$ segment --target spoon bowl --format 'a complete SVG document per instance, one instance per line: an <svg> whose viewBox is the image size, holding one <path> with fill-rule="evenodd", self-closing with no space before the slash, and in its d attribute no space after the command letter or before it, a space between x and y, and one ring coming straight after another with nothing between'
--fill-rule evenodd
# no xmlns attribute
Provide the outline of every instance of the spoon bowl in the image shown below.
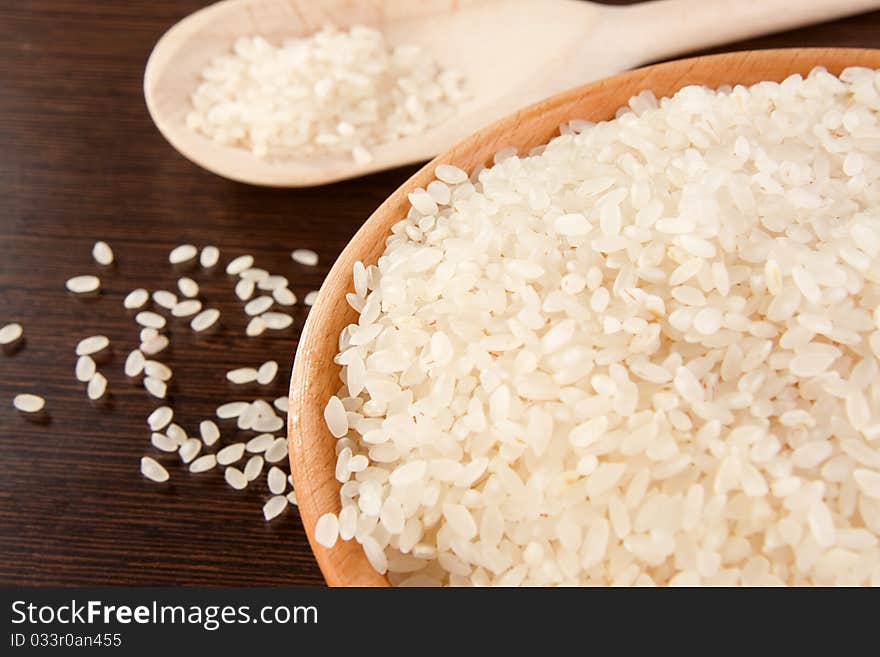
<svg viewBox="0 0 880 657"><path fill-rule="evenodd" d="M155 46L145 69L144 90L148 109L159 130L180 153L203 168L230 179L267 186L296 187L323 184L428 159L487 124L533 102L576 85L675 54L728 41L879 7L880 0L802 0L796 12L790 10L790 0L766 0L732 3L725 0L660 0L622 7L570 0L365 0L354 3L346 0L224 0L191 14L168 30ZM343 29L359 23L380 29L390 45L418 44L444 67L462 72L469 99L457 108L455 116L422 134L371 147L372 162L357 165L348 154L309 156L285 159L263 159L244 149L222 145L186 127L185 119L190 109L190 96L199 84L201 71L218 55L228 52L237 37L260 34L272 43L313 33L329 22Z"/></svg>
<svg viewBox="0 0 880 657"><path fill-rule="evenodd" d="M346 302L345 293L353 291L352 268L358 259L366 265L377 263L393 224L405 217L409 207L407 195L417 187L424 187L433 179L435 166L446 162L469 172L479 165L488 163L501 147L514 147L522 154L556 136L560 125L575 118L597 121L613 118L616 110L632 96L648 88L658 97L669 96L685 85L698 84L714 88L722 85L751 84L764 80L780 81L794 73L806 74L813 68L821 65L836 74L848 66L880 67L880 50L842 49L795 49L742 52L686 59L643 68L564 92L519 111L475 133L423 167L387 199L361 227L338 258L324 282L309 315L299 343L291 380L288 429L291 466L302 520L318 563L329 586L388 586L388 580L372 569L359 545L353 541L340 541L330 550L315 541L315 525L321 514L340 511L339 484L335 478L335 442L323 419L324 404L339 389L339 367L333 363L339 334L346 325L357 321L357 314Z"/></svg>

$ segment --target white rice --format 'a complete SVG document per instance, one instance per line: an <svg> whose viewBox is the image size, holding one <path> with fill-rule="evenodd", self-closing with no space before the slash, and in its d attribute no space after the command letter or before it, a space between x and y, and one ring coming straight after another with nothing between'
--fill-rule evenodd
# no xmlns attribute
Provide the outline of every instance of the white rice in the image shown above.
<svg viewBox="0 0 880 657"><path fill-rule="evenodd" d="M317 299L318 291L310 291L305 295L304 300L304 304L308 307L313 306Z"/></svg>
<svg viewBox="0 0 880 657"><path fill-rule="evenodd" d="M216 323L220 316L219 310L212 308L203 311L194 317L190 324L193 331L200 332L208 329Z"/></svg>
<svg viewBox="0 0 880 657"><path fill-rule="evenodd" d="M243 271L239 275L242 280L248 280L253 282L256 284L268 278L270 274L267 270L260 268L252 267Z"/></svg>
<svg viewBox="0 0 880 657"><path fill-rule="evenodd" d="M249 458L244 468L243 472L248 481L253 481L259 477L262 471L264 465L264 461L263 457L259 455L256 455Z"/></svg>
<svg viewBox="0 0 880 657"><path fill-rule="evenodd" d="M250 383L256 381L258 376L258 370L250 367L243 368L238 368L227 372L226 375L227 380L235 384L241 384Z"/></svg>
<svg viewBox="0 0 880 657"><path fill-rule="evenodd" d="M467 173L459 168L448 164L441 164L436 167L434 172L437 179L449 185L457 185L465 182L469 179Z"/></svg>
<svg viewBox="0 0 880 657"><path fill-rule="evenodd" d="M266 521L270 521L282 513L288 505L288 498L281 495L270 497L263 506L263 514Z"/></svg>
<svg viewBox="0 0 880 657"><path fill-rule="evenodd" d="M87 386L87 395L90 400L97 400L103 397L106 393L108 381L100 372L96 372L90 379Z"/></svg>
<svg viewBox="0 0 880 657"><path fill-rule="evenodd" d="M254 260L253 256L249 255L241 255L230 261L226 268L226 273L232 275L237 275L253 266Z"/></svg>
<svg viewBox="0 0 880 657"><path fill-rule="evenodd" d="M231 444L221 449L217 454L217 460L220 465L228 465L237 462L243 457L245 449L245 444L240 442L238 443Z"/></svg>
<svg viewBox="0 0 880 657"><path fill-rule="evenodd" d="M254 421L251 428L255 431L264 432L277 432L282 430L284 426L284 420L277 416L271 415L273 416L264 416L259 418Z"/></svg>
<svg viewBox="0 0 880 657"><path fill-rule="evenodd" d="M360 317L339 336L342 388L328 401L324 416L337 444L341 513L322 516L313 531L317 542L330 548L340 538L359 542L373 567L398 585L880 585L880 448L880 323L880 224L878 220L880 72L849 68L839 79L821 70L784 81L713 91L691 86L660 102L644 91L611 121L563 125L561 136L526 157L504 151L472 177L442 164L434 171L443 184L412 192L410 212L392 230L376 266L355 266L349 303Z"/></svg>
<svg viewBox="0 0 880 657"><path fill-rule="evenodd" d="M186 297L191 298L197 297L200 291L198 283L189 277L183 277L178 280L178 288L181 294Z"/></svg>
<svg viewBox="0 0 880 657"><path fill-rule="evenodd" d="M202 441L207 446L211 446L219 440L221 434L216 424L211 420L202 420L199 425L199 430Z"/></svg>
<svg viewBox="0 0 880 657"><path fill-rule="evenodd" d="M280 495L285 492L287 481L287 476L281 469L276 466L272 466L267 475L267 484L270 492L276 495Z"/></svg>
<svg viewBox="0 0 880 657"><path fill-rule="evenodd" d="M225 468L224 477L228 485L234 489L238 490L242 490L247 487L248 481L242 471L232 466L230 466Z"/></svg>
<svg viewBox="0 0 880 657"><path fill-rule="evenodd" d="M78 381L83 382L89 382L96 372L96 362L89 356L81 356L76 360L75 371L75 375Z"/></svg>
<svg viewBox="0 0 880 657"><path fill-rule="evenodd" d="M278 372L278 362L271 360L262 364L257 371L256 381L261 385L268 385L274 381Z"/></svg>
<svg viewBox="0 0 880 657"><path fill-rule="evenodd" d="M19 411L26 413L36 413L42 410L45 406L45 399L35 394L27 393L17 394L13 399L13 407Z"/></svg>
<svg viewBox="0 0 880 657"><path fill-rule="evenodd" d="M152 298L154 302L161 307L170 310L176 306L178 302L177 296L173 293L166 290L158 290L152 293Z"/></svg>
<svg viewBox="0 0 880 657"><path fill-rule="evenodd" d="M124 371L125 375L132 378L140 375L143 371L146 360L142 351L135 349L130 352L127 357L124 366Z"/></svg>
<svg viewBox="0 0 880 657"><path fill-rule="evenodd" d="M168 437L175 441L178 446L182 445L188 438L186 431L178 424L173 422L166 427L165 431Z"/></svg>
<svg viewBox="0 0 880 657"><path fill-rule="evenodd" d="M235 295L242 301L248 301L253 296L255 288L255 284L252 280L242 279L238 281L235 287Z"/></svg>
<svg viewBox="0 0 880 657"><path fill-rule="evenodd" d="M144 306L149 299L149 294L147 290L143 288L136 288L129 293L124 299L123 304L124 308L129 309L138 309Z"/></svg>
<svg viewBox="0 0 880 657"><path fill-rule="evenodd" d="M288 454L287 442L286 438L281 437L276 439L270 447L266 451L264 455L265 460L270 463L276 463L285 459Z"/></svg>
<svg viewBox="0 0 880 657"><path fill-rule="evenodd" d="M226 404L217 409L220 417L238 418L239 427L260 434L248 441L225 446L216 453L201 454L203 449L215 445L221 438L216 422L204 419L199 425L199 438L190 438L181 426L173 422L174 412L171 406L162 406L152 411L146 419L151 432L150 445L161 453L176 453L192 473L203 473L219 465L229 466L241 460L246 450L251 453L242 471L234 467L225 467L225 478L233 488L242 489L262 475L265 462L281 462L287 457L287 439L275 437L272 433L283 430L284 422L266 400ZM212 309L202 312L199 284L191 278L181 277L176 283L182 297L168 290L157 290L151 294L144 288L138 288L125 295L123 307L138 311L134 318L143 327L139 331L140 347L129 352L125 358L124 371L129 378L143 376L143 387L154 397L165 398L168 392L167 383L174 376L170 367L150 357L166 349L170 343L169 336L158 332L166 327L167 320L158 313L143 309L151 297L156 306L171 311L171 316L188 317L198 314L190 323L195 330L205 330L219 319L219 311ZM227 270L240 276L238 291L241 296L251 298L256 287L273 295L258 297L255 315L262 315L275 301L292 306L297 300L288 288L288 278L254 267L252 256L243 256L230 263ZM106 395L108 383L92 356L107 349L111 344L106 336L95 334L77 343L75 374L78 380L86 384L87 397L98 401ZM277 361L267 361L258 368L244 368L229 373L229 379L238 382L259 381L263 386L273 383L278 371ZM23 413L38 413L46 403L40 396L20 393L13 400L13 405ZM153 458L146 456L141 461L142 474L153 481L168 481L169 472ZM295 494L274 495L263 510L268 521L280 514L289 503L295 503ZM172 264L184 264L194 259L199 252L191 245L181 245L168 254ZM0 343L11 344L22 338L21 324L13 323L0 328ZM74 278L67 286L73 291L86 292L101 286L95 277ZM274 466L266 482L273 490L285 492L287 480L284 472ZM113 255L106 243L98 242L92 251L97 262L106 265L113 264ZM219 260L219 251L214 247L204 247L200 261L203 267L212 268ZM292 324L292 318L284 313L269 313L269 320L273 327L284 328ZM252 317L248 332L262 333L267 326L261 317Z"/></svg>
<svg viewBox="0 0 880 657"><path fill-rule="evenodd" d="M146 376L143 381L143 386L151 396L161 399L165 399L167 392L167 384L163 381L157 378Z"/></svg>
<svg viewBox="0 0 880 657"><path fill-rule="evenodd" d="M246 149L258 157L280 158L342 153L363 165L373 160L369 149L375 145L418 134L454 116L456 105L465 98L459 74L442 68L424 51L412 45L390 46L379 31L361 25L343 29L327 25L314 34L287 39L275 46L260 36L243 36L235 40L230 52L214 58L203 71L201 82L191 97L192 109L186 117L187 127L221 144Z"/></svg>
<svg viewBox="0 0 880 657"><path fill-rule="evenodd" d="M277 287L272 292L272 298L279 304L285 306L290 306L295 305L297 301L297 297L292 291L285 287Z"/></svg>
<svg viewBox="0 0 880 657"><path fill-rule="evenodd" d="M326 547L331 547L336 543L339 533L339 524L336 515L328 513L321 516L317 521L314 532L315 540L320 544Z"/></svg>
<svg viewBox="0 0 880 657"><path fill-rule="evenodd" d="M152 356L161 352L169 346L170 342L168 337L164 335L158 334L145 341L140 345L140 351L144 354Z"/></svg>
<svg viewBox="0 0 880 657"><path fill-rule="evenodd" d="M187 438L180 446L178 452L183 463L189 463L193 461L200 452L202 448L202 443L199 439L193 438Z"/></svg>
<svg viewBox="0 0 880 657"><path fill-rule="evenodd" d="M157 313L150 311L140 311L135 317L136 322L142 326L149 328L160 329L164 328L166 324L165 318Z"/></svg>
<svg viewBox="0 0 880 657"><path fill-rule="evenodd" d="M859 488L863 495L874 500L880 500L880 472L864 469L854 469L853 476Z"/></svg>
<svg viewBox="0 0 880 657"><path fill-rule="evenodd" d="M181 318L188 317L196 314L202 310L202 303L197 299L186 299L176 304L172 309L172 316Z"/></svg>
<svg viewBox="0 0 880 657"><path fill-rule="evenodd" d="M270 296L261 296L253 299L246 304L244 309L247 314L253 316L260 315L267 311L274 303L274 299Z"/></svg>
<svg viewBox="0 0 880 657"><path fill-rule="evenodd" d="M281 275L268 275L268 276L259 281L257 285L258 289L266 291L273 291L286 288L290 284L287 278Z"/></svg>
<svg viewBox="0 0 880 657"><path fill-rule="evenodd" d="M106 266L112 264L114 260L114 255L110 246L105 241L99 241L94 244L92 251L92 255L94 259L98 264Z"/></svg>
<svg viewBox="0 0 880 657"><path fill-rule="evenodd" d="M66 281L66 288L71 292L77 294L84 294L97 291L100 287L100 280L98 277L91 275L80 275L71 278Z"/></svg>
<svg viewBox="0 0 880 657"><path fill-rule="evenodd" d="M328 402L324 410L324 419L332 435L336 438L342 438L348 433L349 425L345 409L342 403L338 397L332 396Z"/></svg>
<svg viewBox="0 0 880 657"><path fill-rule="evenodd" d="M217 417L221 419L228 419L235 418L241 415L244 411L250 407L249 402L239 401L234 402L229 402L219 406L216 410Z"/></svg>
<svg viewBox="0 0 880 657"><path fill-rule="evenodd" d="M200 256L200 265L204 268L208 269L214 267L219 260L220 253L217 247L211 245L203 247Z"/></svg>
<svg viewBox="0 0 880 657"><path fill-rule="evenodd" d="M200 473L208 471L214 468L217 464L216 456L213 454L205 454L193 460L190 464L189 470L193 473Z"/></svg>
<svg viewBox="0 0 880 657"><path fill-rule="evenodd" d="M172 378L173 374L172 370L166 365L158 361L152 360L146 360L144 363L144 373L148 376L166 382Z"/></svg>
<svg viewBox="0 0 880 657"><path fill-rule="evenodd" d="M253 317L248 323L246 327L246 336L251 337L255 337L261 335L267 328L265 323L261 317Z"/></svg>
<svg viewBox="0 0 880 657"><path fill-rule="evenodd" d="M285 313L277 312L265 312L260 317L254 319L260 319L263 324L267 329L274 330L282 330L292 325L293 321L293 317Z"/></svg>
<svg viewBox="0 0 880 657"><path fill-rule="evenodd" d="M23 334L23 329L20 323L9 323L0 328L0 345L10 345L20 340Z"/></svg>
<svg viewBox="0 0 880 657"><path fill-rule="evenodd" d="M169 253L169 262L174 265L188 262L195 258L198 254L198 250L194 245L188 244L184 244L176 247Z"/></svg>
<svg viewBox="0 0 880 657"><path fill-rule="evenodd" d="M151 435L151 444L161 451L169 453L177 452L179 448L178 443L164 434L157 432L153 432Z"/></svg>
<svg viewBox="0 0 880 657"><path fill-rule="evenodd" d="M109 338L103 335L94 335L83 339L77 344L75 351L76 355L79 356L93 355L102 351L108 347L110 343Z"/></svg>
<svg viewBox="0 0 880 657"><path fill-rule="evenodd" d="M172 422L174 416L174 412L172 408L168 406L160 406L151 412L146 420L149 427L154 432L163 430L166 427Z"/></svg>
<svg viewBox="0 0 880 657"><path fill-rule="evenodd" d="M145 456L141 458L141 472L144 476L152 481L161 483L169 480L170 476L167 470L157 461L151 457Z"/></svg>
<svg viewBox="0 0 880 657"><path fill-rule="evenodd" d="M246 450L251 453L257 453L264 452L275 443L275 436L268 433L263 433L251 438L246 444Z"/></svg>
<svg viewBox="0 0 880 657"><path fill-rule="evenodd" d="M308 266L316 266L319 261L319 256L314 250L299 248L301 249L296 249L291 252L291 258L296 263Z"/></svg>

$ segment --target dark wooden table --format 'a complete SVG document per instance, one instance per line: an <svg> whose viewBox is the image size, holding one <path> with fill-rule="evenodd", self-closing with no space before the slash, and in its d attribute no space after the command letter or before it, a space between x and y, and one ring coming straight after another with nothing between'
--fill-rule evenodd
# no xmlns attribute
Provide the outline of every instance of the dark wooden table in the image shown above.
<svg viewBox="0 0 880 657"><path fill-rule="evenodd" d="M144 418L157 403L121 373L124 355L137 344L137 328L121 300L134 287L173 289L177 276L167 262L168 251L178 243L218 244L224 257L253 253L259 266L288 276L298 296L318 287L331 262L369 213L415 170L412 166L313 190L271 190L236 184L202 171L178 155L153 127L142 100L142 71L152 45L169 26L204 3L197 0L80 1L70 0L2 0L0 7L0 325L16 320L25 327L26 342L13 352L0 354L0 584L45 585L286 585L323 584L295 510L266 525L260 510L267 493L264 480L239 493L225 485L220 469L201 475L187 474L175 455L161 457L173 473L170 484L155 485L139 475L139 457L152 451ZM206 301L222 310L222 330L198 338L181 323L171 323L172 347L160 357L175 369L170 395L183 427L192 432L223 400L285 395L290 366L307 309L297 305L294 325L286 331L250 339L242 337L246 321L229 279L220 268L212 274L195 271ZM867 15L729 46L733 49L797 46L880 46L880 11ZM112 338L112 356L101 368L111 383L109 399L93 405L73 375L75 345L81 337L102 332ZM282 363L281 373L269 389L227 384L223 372L234 367L258 364L271 357ZM10 406L13 395L32 390L48 399L44 421L30 422ZM96 272L103 280L103 293L94 299L76 299L63 288L67 277ZM108 240L118 259L112 268L99 268L89 254L96 239ZM297 246L318 250L321 264L313 269L292 263L288 252ZM226 442L236 436L230 424L222 422Z"/></svg>

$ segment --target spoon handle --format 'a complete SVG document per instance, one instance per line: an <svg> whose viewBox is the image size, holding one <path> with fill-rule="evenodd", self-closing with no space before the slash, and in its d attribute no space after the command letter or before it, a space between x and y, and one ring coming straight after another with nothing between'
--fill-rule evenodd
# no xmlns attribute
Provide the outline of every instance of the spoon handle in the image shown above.
<svg viewBox="0 0 880 657"><path fill-rule="evenodd" d="M880 0L749 0L655 0L626 7L616 8L613 24L620 27L620 38L625 38L632 44L633 54L640 64L726 43L873 10L880 9Z"/></svg>

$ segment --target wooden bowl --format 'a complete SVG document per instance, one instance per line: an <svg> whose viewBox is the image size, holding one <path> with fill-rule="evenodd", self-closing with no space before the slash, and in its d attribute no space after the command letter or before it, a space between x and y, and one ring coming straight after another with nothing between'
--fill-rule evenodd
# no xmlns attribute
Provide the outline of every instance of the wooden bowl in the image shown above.
<svg viewBox="0 0 880 657"><path fill-rule="evenodd" d="M813 67L822 66L836 74L848 66L880 67L880 50L823 48L751 51L690 58L638 69L564 92L526 108L483 129L443 153L412 176L375 211L347 245L329 273L312 308L300 340L293 369L290 391L289 433L290 460L302 521L319 565L329 586L388 586L387 579L373 571L357 542L340 541L330 550L314 540L314 527L321 514L340 511L339 484L335 478L335 441L324 423L323 410L327 400L340 388L339 367L333 364L341 330L358 317L345 301L345 293L353 291L352 268L357 259L368 265L377 263L392 225L406 215L409 205L407 194L417 187L425 187L433 178L434 167L445 162L469 171L489 161L498 150L513 146L523 153L557 135L559 125L576 117L596 121L612 118L617 109L636 93L649 88L659 97L671 95L685 85L698 84L713 87L728 84L750 84L765 80L780 81L793 73L807 74Z"/></svg>

